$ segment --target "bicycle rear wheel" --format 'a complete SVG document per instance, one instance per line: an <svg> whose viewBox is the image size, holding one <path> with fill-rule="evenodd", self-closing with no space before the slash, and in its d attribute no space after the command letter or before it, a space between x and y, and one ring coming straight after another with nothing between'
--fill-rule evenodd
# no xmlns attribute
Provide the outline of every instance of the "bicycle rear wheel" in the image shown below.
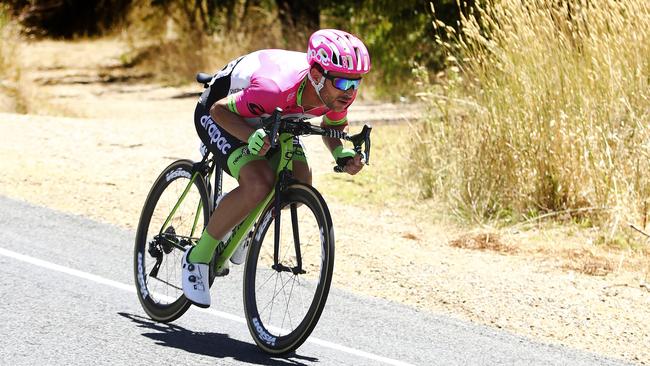
<svg viewBox="0 0 650 366"><path fill-rule="evenodd" d="M262 214L252 239L246 262L244 280L244 308L249 329L258 346L267 353L276 354L285 354L298 348L310 335L317 323L325 305L331 283L334 261L334 238L331 219L326 204L318 192L310 186L295 183L281 194L281 214L278 247L276 252L274 238L276 229L273 203ZM273 257L277 253L277 262Z"/></svg>
<svg viewBox="0 0 650 366"><path fill-rule="evenodd" d="M191 304L183 295L181 279L181 259L185 249L194 244L200 236L209 219L210 205L204 179L199 175L191 185L193 161L179 160L168 166L156 180L146 200L137 229L134 252L134 272L138 298L144 310L152 319L162 322L170 322L184 314Z"/></svg>

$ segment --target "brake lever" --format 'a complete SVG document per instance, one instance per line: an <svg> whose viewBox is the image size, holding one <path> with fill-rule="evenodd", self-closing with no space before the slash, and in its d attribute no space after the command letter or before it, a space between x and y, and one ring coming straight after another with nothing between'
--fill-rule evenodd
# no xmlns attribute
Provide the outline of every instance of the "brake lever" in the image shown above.
<svg viewBox="0 0 650 366"><path fill-rule="evenodd" d="M279 138L278 133L280 127L281 119L281 114L283 110L279 107L276 107L271 117L273 125L271 130L270 139L270 147L273 148L277 147Z"/></svg>
<svg viewBox="0 0 650 366"><path fill-rule="evenodd" d="M278 132L280 127L281 119L281 115L283 111L280 107L276 107L273 113L268 117L261 121L262 127L269 137L270 143L270 148L275 148L278 144L279 139ZM250 151L246 146L242 150L243 155L250 155ZM269 126L272 128L269 131Z"/></svg>
<svg viewBox="0 0 650 366"><path fill-rule="evenodd" d="M362 163L366 165L369 165L370 152L371 144L370 134L372 130L372 127L366 124L360 133L351 137L351 141L353 142L355 152L360 155L361 155ZM332 169L338 173L344 172L344 168L348 161L353 158L348 157L339 164L338 164ZM362 151L361 145L364 145L364 151Z"/></svg>
<svg viewBox="0 0 650 366"><path fill-rule="evenodd" d="M372 130L372 127L368 125L364 125L362 132L364 139L364 152L363 157L365 160L365 164L369 166L371 142L370 135L370 134Z"/></svg>

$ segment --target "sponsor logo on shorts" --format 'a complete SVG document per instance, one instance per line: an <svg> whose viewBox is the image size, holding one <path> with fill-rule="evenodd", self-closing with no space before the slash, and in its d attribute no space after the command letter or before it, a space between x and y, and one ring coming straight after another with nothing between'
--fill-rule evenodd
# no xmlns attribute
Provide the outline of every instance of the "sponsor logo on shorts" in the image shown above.
<svg viewBox="0 0 650 366"><path fill-rule="evenodd" d="M208 134L209 135L211 144L216 146L222 153L222 154L227 155L232 146L227 141L222 135L221 131L211 117L207 115L203 115L200 120L201 124Z"/></svg>
<svg viewBox="0 0 650 366"><path fill-rule="evenodd" d="M244 151L242 150L240 150L240 152L238 156L233 160L233 166L236 166L239 162L244 156Z"/></svg>

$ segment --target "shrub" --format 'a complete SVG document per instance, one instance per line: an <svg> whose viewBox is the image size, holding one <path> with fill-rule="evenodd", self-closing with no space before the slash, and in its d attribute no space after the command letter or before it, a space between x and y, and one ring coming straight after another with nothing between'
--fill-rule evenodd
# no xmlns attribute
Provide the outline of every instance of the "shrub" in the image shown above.
<svg viewBox="0 0 650 366"><path fill-rule="evenodd" d="M477 2L473 12L461 17L460 32L435 19L439 34L435 41L446 50L449 68L437 76L438 85L427 84L426 70L418 70L425 90L420 94L436 111L421 128L413 153L421 195L427 197L438 195L446 198L466 217L477 220L500 218L518 220L549 213L563 213L562 217L585 218L599 225L609 225L611 235L627 221L645 222L650 196L650 129L647 122L650 111L650 5L646 0L606 1L485 0Z"/></svg>

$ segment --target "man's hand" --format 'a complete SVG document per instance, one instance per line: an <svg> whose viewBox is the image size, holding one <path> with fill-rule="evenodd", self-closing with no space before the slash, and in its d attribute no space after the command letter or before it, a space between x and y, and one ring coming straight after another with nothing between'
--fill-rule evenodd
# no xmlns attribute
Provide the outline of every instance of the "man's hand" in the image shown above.
<svg viewBox="0 0 650 366"><path fill-rule="evenodd" d="M345 164L342 169L349 174L354 175L358 173L363 167L364 163L361 155L357 154L354 150L345 148L344 149L342 145L338 145L332 152L335 159L339 165L345 160Z"/></svg>
<svg viewBox="0 0 650 366"><path fill-rule="evenodd" d="M250 135L248 139L248 148L251 154L255 155L264 156L268 151L270 147L270 142L269 138L266 133L262 128L259 128Z"/></svg>
<svg viewBox="0 0 650 366"><path fill-rule="evenodd" d="M353 159L349 160L345 166L344 171L351 175L354 175L358 173L363 168L364 164L362 160L362 156L358 154L356 154Z"/></svg>

